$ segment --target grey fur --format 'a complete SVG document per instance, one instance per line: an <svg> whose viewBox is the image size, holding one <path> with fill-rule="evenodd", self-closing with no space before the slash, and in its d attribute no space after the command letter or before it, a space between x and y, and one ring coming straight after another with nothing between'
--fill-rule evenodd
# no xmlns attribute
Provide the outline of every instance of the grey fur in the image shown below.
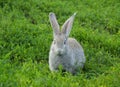
<svg viewBox="0 0 120 87"><path fill-rule="evenodd" d="M75 71L79 68L83 68L84 64L86 59L85 58L83 49L81 45L73 38L68 38L69 35L71 30L75 15L77 14L75 13L64 23L62 27L62 31L60 31L60 28L54 13L51 12L49 15L50 22L53 30L53 35L54 41L52 43L49 54L49 67L51 71L57 71L60 65L62 65L62 67L64 70L73 74L77 72Z"/></svg>

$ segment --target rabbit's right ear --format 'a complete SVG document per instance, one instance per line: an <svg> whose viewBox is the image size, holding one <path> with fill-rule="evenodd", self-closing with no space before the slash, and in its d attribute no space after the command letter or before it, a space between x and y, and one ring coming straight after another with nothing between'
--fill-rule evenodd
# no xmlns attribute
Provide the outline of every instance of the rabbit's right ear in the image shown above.
<svg viewBox="0 0 120 87"><path fill-rule="evenodd" d="M54 35L58 34L60 32L60 28L56 18L55 14L51 12L50 14L49 12L49 18L51 25L53 29Z"/></svg>

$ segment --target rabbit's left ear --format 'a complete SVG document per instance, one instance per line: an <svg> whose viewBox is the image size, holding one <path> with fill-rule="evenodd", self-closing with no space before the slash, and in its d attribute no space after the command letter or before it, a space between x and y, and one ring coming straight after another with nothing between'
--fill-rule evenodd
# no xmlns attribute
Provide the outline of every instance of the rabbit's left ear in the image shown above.
<svg viewBox="0 0 120 87"><path fill-rule="evenodd" d="M62 33L66 35L67 38L69 35L73 24L74 18L76 14L75 12L63 25L62 28Z"/></svg>

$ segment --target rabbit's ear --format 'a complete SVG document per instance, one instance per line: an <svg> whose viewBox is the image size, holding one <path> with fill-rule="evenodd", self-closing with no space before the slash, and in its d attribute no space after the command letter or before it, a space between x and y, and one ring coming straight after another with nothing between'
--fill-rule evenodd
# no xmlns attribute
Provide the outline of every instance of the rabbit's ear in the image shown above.
<svg viewBox="0 0 120 87"><path fill-rule="evenodd" d="M51 25L53 29L54 35L58 34L60 32L60 28L56 18L55 14L51 12L50 14L49 12L49 18Z"/></svg>
<svg viewBox="0 0 120 87"><path fill-rule="evenodd" d="M63 25L62 28L62 33L66 35L67 38L69 35L73 24L74 18L76 14L75 12Z"/></svg>

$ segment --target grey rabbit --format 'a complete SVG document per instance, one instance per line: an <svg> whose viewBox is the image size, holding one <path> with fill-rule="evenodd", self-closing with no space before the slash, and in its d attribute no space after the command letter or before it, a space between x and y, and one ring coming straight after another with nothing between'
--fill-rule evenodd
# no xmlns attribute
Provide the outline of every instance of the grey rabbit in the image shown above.
<svg viewBox="0 0 120 87"><path fill-rule="evenodd" d="M63 23L62 30L60 30L60 27L57 21L55 14L52 12L50 13L49 14L49 18L53 31L53 37L54 39L51 46L49 54L49 67L51 71L58 71L60 64L62 67L62 69L66 71L71 73L72 74L76 74L76 73L78 69L79 68L83 68L84 65L86 60L82 46L78 43L76 39L72 38L69 38L69 35L73 24L74 18L76 14L75 12L64 24Z"/></svg>

